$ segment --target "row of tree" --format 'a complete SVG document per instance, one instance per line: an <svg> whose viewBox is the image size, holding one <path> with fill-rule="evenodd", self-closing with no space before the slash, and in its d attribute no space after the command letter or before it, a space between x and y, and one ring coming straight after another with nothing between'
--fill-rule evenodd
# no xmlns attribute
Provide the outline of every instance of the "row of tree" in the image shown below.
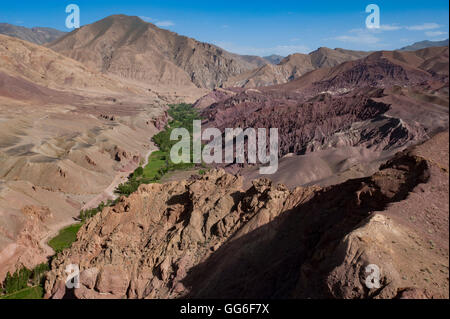
<svg viewBox="0 0 450 319"><path fill-rule="evenodd" d="M21 290L31 285L32 286L43 285L45 278L45 273L49 270L49 266L47 263L43 263L36 266L33 270L23 267L17 270L12 274L8 272L5 279L1 285L1 289L4 294L10 294Z"/></svg>

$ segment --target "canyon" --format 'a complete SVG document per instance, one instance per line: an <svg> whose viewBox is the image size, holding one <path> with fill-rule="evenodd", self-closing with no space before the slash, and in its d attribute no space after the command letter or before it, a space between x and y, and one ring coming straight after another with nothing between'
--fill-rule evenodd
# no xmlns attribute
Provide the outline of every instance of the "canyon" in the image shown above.
<svg viewBox="0 0 450 319"><path fill-rule="evenodd" d="M341 184L323 188L316 186L296 188L292 190L281 184L276 185L266 178L255 180L250 188L243 188L242 177L229 174L222 170L213 170L201 177L172 183L142 185L137 192L122 200L115 206L104 210L80 230L77 242L52 261L52 270L48 276L45 288L48 297L59 298L73 294L77 298L349 298L397 298L409 295L448 298L448 218L448 161L435 153L448 154L448 133L441 133L423 145L400 152L372 176L349 180ZM361 269L368 264L377 264L382 270L381 289L369 289L360 282ZM80 288L67 292L65 267L70 264L80 265Z"/></svg>
<svg viewBox="0 0 450 319"><path fill-rule="evenodd" d="M151 138L170 124L168 104L189 103L200 115L202 129L215 128L225 136L226 128L278 128L278 171L269 175L260 175L261 163L240 163L233 152L234 161L196 166L196 170L175 172L165 182L140 185L136 192L120 198L83 223L72 246L53 256L45 282L45 298L270 298L448 298L448 204L449 46L431 46L415 50L378 51L368 52L322 47L308 54L261 57L240 55L160 28L137 17L114 15L65 34L35 38L23 28L0 37L0 279L23 266L31 268L55 254L46 242L65 226L76 223L81 209L95 208L102 200L115 199L114 188L127 180L137 167L147 165L150 154L157 149ZM366 265L375 264L381 269L380 289L371 289L364 284ZM71 290L65 286L67 265L79 264L81 288ZM248 140L244 140L247 158Z"/></svg>

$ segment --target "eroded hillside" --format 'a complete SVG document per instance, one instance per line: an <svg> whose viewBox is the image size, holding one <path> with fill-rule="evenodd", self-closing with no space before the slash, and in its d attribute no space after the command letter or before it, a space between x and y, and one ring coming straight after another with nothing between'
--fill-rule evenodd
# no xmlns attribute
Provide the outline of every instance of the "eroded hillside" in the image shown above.
<svg viewBox="0 0 450 319"><path fill-rule="evenodd" d="M149 152L154 149L149 139L163 127L168 118L165 109L167 101L177 101L173 96L166 96L164 100L154 93L93 71L76 61L43 47L11 37L0 35L0 277L22 265L31 267L43 261L53 253L45 241L62 227L73 222L80 210L87 205L98 205L96 198L100 195L102 201L111 198L114 187L125 179L129 173L145 160Z"/></svg>
<svg viewBox="0 0 450 319"><path fill-rule="evenodd" d="M90 25L85 26L50 44L50 48L62 54L77 60L96 70L117 75L122 78L135 80L149 85L179 87L189 87L194 90L196 86L203 88L213 88L219 86L231 76L250 70L261 64L261 59L253 56L254 60L230 53L216 46L186 37L167 30L161 29L150 23L145 22L138 17L133 17L122 15L113 15Z"/></svg>
<svg viewBox="0 0 450 319"><path fill-rule="evenodd" d="M201 127L218 127L222 132L229 127L254 128L278 128L280 167L271 178L290 187L318 184L324 186L338 183L350 178L372 175L379 165L401 149L425 141L435 134L448 128L448 47L435 47L412 52L376 52L362 59L346 62L334 67L318 69L286 84L251 89L239 88L217 89L196 102L195 107L202 110L203 122ZM258 169L240 164L219 164L231 173L239 172L246 177L246 185L259 176Z"/></svg>
<svg viewBox="0 0 450 319"><path fill-rule="evenodd" d="M128 198L122 198L115 207L106 208L82 227L74 244L54 259L46 284L47 297L60 298L71 296L78 298L302 298L448 298L448 132L439 134L424 144L397 154L394 158L381 166L379 171L370 177L350 180L339 185L327 187L297 187L291 191L283 185L276 185L267 179L255 180L249 189L242 188L242 178L228 174L221 170L212 170L204 176L178 182L144 185ZM81 288L68 291L65 286L65 267L70 264L79 264L81 272ZM370 289L364 284L366 276L365 267L370 264L376 264L381 271L380 289Z"/></svg>

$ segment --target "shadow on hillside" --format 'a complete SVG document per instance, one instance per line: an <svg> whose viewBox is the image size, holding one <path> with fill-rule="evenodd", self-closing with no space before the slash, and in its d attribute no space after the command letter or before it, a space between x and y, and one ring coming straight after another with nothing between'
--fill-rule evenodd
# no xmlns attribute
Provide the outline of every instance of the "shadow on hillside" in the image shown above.
<svg viewBox="0 0 450 319"><path fill-rule="evenodd" d="M334 250L342 239L374 211L381 211L391 202L404 200L416 185L428 179L426 161L418 162L412 157L404 156L383 167L396 167L395 171L377 178L370 177L351 180L339 185L329 187L321 191L308 202L283 213L271 222L237 239L231 238L204 262L192 268L182 283L191 291L185 298L328 298L332 297L324 280L327 274L343 261L346 252Z"/></svg>

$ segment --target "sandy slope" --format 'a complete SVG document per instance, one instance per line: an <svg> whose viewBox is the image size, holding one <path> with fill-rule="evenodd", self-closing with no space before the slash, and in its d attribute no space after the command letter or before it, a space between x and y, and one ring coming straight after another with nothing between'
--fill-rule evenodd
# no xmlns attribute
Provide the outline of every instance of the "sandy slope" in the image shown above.
<svg viewBox="0 0 450 319"><path fill-rule="evenodd" d="M87 202L83 205L82 210L94 208L98 206L101 202L105 202L109 199L114 199L118 196L114 192L118 185L122 184L128 180L128 176L136 169L134 168L125 172L121 172L117 174L111 183L104 191L93 198ZM144 157L145 159L142 165L142 168L148 164L149 157L157 148L152 144L151 148Z"/></svg>
<svg viewBox="0 0 450 319"><path fill-rule="evenodd" d="M112 207L107 207L81 228L78 239L69 250L53 259L45 284L46 296L53 298L128 298L133 299L182 298L323 299L448 298L448 255L449 249L448 230L448 131L437 135L423 144L398 153L369 177L352 179L329 187L297 187L291 190L266 178L255 180L249 188L242 187L242 177L228 174L223 170L212 170L198 178L162 184L141 185L138 190ZM73 262L80 266L80 288L68 291L65 286L65 267ZM379 287L371 287L366 284L368 264L379 268Z"/></svg>
<svg viewBox="0 0 450 319"><path fill-rule="evenodd" d="M116 185L134 169L148 152L151 144L150 140L166 117L165 110L167 102L177 98L171 95L164 100L155 93L129 82L121 83L120 79L107 77L53 51L21 40L0 35L0 241L0 280L8 270L12 270L22 264L31 267L44 260L51 250L44 243L62 227L72 223L86 202L96 203L95 197L102 194L110 196Z"/></svg>
<svg viewBox="0 0 450 319"><path fill-rule="evenodd" d="M50 48L64 55L80 61L91 68L107 74L114 74L122 78L133 79L149 85L163 85L167 87L189 87L194 91L196 87L203 88L213 88L220 85L231 76L255 68L259 63L228 52L211 44L205 43L162 29L135 16L113 15L91 24L85 26L49 44Z"/></svg>

